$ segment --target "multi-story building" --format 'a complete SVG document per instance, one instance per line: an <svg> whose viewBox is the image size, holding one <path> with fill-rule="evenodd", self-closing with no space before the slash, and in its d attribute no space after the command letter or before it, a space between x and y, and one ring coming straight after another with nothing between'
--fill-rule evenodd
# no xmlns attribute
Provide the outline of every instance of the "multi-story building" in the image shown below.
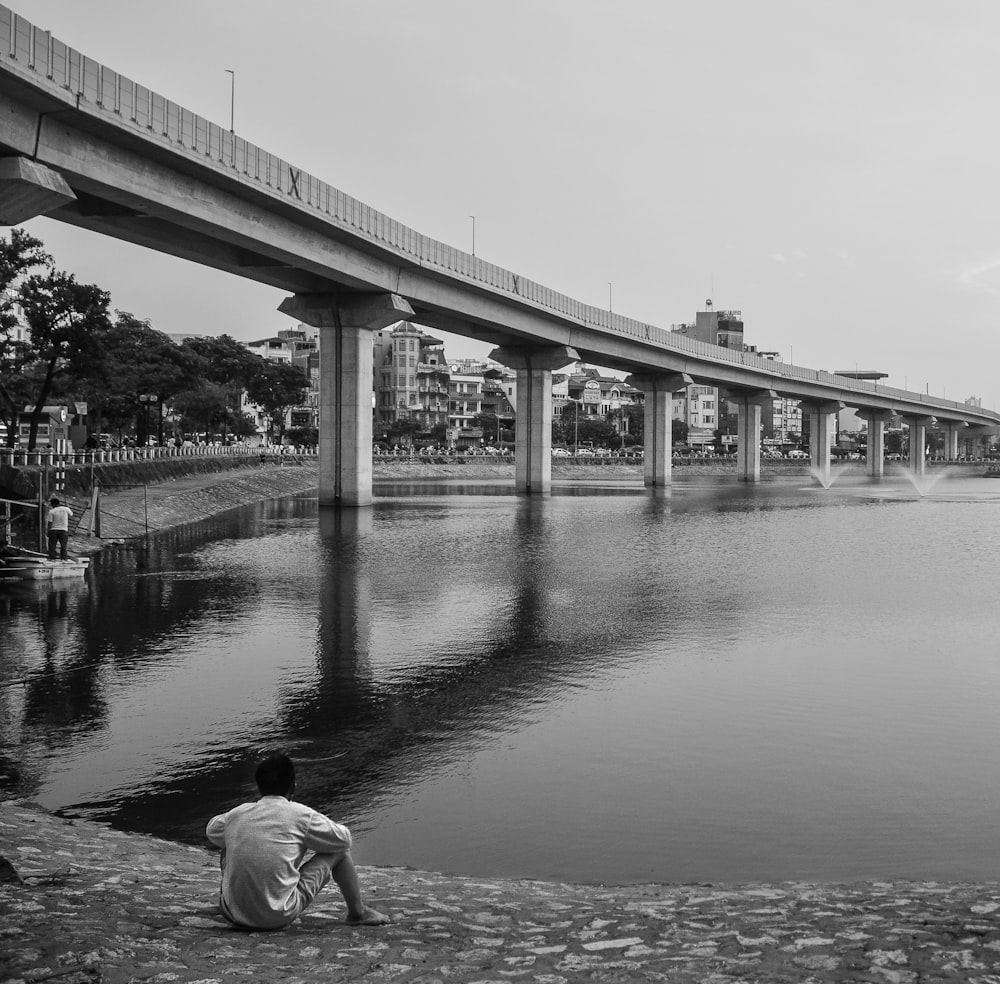
<svg viewBox="0 0 1000 984"><path fill-rule="evenodd" d="M462 360L450 364L448 407L448 427L449 441L455 445L460 441L463 431L468 432L473 428L473 419L483 411L483 395L485 364L475 360Z"/></svg>
<svg viewBox="0 0 1000 984"><path fill-rule="evenodd" d="M17 299L17 294L13 289L7 289L4 294L5 301L10 304L9 314L13 316L13 323L7 332L7 340L11 342L23 342L29 339L30 333L25 320L23 307Z"/></svg>
<svg viewBox="0 0 1000 984"><path fill-rule="evenodd" d="M695 384L686 388L683 396L672 400L672 412L674 419L684 420L688 428L688 443L694 446L703 446L712 443L715 431L719 429L727 410L717 388ZM695 322L672 325L672 331L708 344L745 351L742 313L737 310L714 310L712 299L707 299L706 310L697 312Z"/></svg>
<svg viewBox="0 0 1000 984"><path fill-rule="evenodd" d="M383 429L401 418L415 421L426 432L439 424L447 424L449 415L449 368L445 359L443 341L427 334L418 327L407 322L399 322L378 332L374 341L375 387L375 410L376 424Z"/></svg>
<svg viewBox="0 0 1000 984"><path fill-rule="evenodd" d="M744 328L741 311L735 310L715 310L711 298L706 303L706 310L697 312L695 322L671 325L672 331L712 345L735 349L739 351L745 350L744 339Z"/></svg>
<svg viewBox="0 0 1000 984"><path fill-rule="evenodd" d="M644 394L617 377L603 374L597 369L582 363L576 363L567 374L553 374L553 418L560 418L569 403L578 403L580 418L609 420L619 433L627 433L629 424L625 409L629 406L644 402Z"/></svg>
<svg viewBox="0 0 1000 984"><path fill-rule="evenodd" d="M294 428L319 428L319 336L318 329L300 323L297 328L280 330L276 335L242 343L249 351L269 361L299 367L306 377L309 386L304 402L286 411L283 429ZM246 393L242 393L240 411L253 418L257 432L263 437L275 421L271 421L262 409L248 399Z"/></svg>
<svg viewBox="0 0 1000 984"><path fill-rule="evenodd" d="M762 435L762 447L780 449L789 445L797 445L801 443L803 431L803 414L798 400L782 397L778 397L762 404L761 411ZM779 353L772 351L758 351L756 355L768 360L778 362L782 361Z"/></svg>
<svg viewBox="0 0 1000 984"><path fill-rule="evenodd" d="M692 445L703 445L712 443L714 433L720 424L719 394L717 388L699 384L692 384L680 395L675 395L672 401L672 418L683 421L688 428L688 443Z"/></svg>

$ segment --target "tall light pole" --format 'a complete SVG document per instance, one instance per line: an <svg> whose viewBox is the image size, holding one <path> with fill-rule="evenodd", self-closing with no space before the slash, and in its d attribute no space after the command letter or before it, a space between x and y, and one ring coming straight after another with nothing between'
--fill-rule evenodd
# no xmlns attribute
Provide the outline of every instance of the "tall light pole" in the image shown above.
<svg viewBox="0 0 1000 984"><path fill-rule="evenodd" d="M140 394L138 398L144 409L144 434L145 446L149 447L150 431L150 405L157 402L157 394Z"/></svg>
<svg viewBox="0 0 1000 984"><path fill-rule="evenodd" d="M579 440L579 422L580 402L573 398L567 396L567 400L574 405L575 428L574 439L574 456L577 453Z"/></svg>
<svg viewBox="0 0 1000 984"><path fill-rule="evenodd" d="M225 72L231 75L231 119L230 132L234 134L234 115L235 93L235 71L230 69L225 69Z"/></svg>
<svg viewBox="0 0 1000 984"><path fill-rule="evenodd" d="M472 255L474 258L476 254L475 239L475 215L468 215L472 222Z"/></svg>

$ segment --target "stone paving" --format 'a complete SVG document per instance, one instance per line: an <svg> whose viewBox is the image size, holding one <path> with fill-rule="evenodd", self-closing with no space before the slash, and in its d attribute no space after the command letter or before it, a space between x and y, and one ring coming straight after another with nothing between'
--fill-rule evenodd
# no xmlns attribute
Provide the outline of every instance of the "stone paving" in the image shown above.
<svg viewBox="0 0 1000 984"><path fill-rule="evenodd" d="M246 933L229 928L216 911L217 859L209 850L116 831L103 824L58 818L23 800L0 803L0 889L0 978L5 984L54 980L59 984L150 982L208 983L386 981L414 984L561 984L578 981L737 982L877 982L881 984L948 981L1000 984L1000 885L916 883L709 885L586 886L452 876L393 868L364 867L360 872L367 900L394 920L387 928L348 928L337 892L326 890L298 924L278 933Z"/></svg>

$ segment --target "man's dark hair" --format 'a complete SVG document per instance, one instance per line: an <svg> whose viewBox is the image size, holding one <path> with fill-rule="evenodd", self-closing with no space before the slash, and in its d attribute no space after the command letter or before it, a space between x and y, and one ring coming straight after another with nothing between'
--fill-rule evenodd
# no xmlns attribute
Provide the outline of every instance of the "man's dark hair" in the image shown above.
<svg viewBox="0 0 1000 984"><path fill-rule="evenodd" d="M257 767L255 775L256 782L261 795L274 795L287 796L295 783L295 769L292 761L287 755L277 754L264 759Z"/></svg>
<svg viewBox="0 0 1000 984"><path fill-rule="evenodd" d="M56 497L52 497L50 500L50 505L53 506L57 506L60 504L60 500Z"/></svg>

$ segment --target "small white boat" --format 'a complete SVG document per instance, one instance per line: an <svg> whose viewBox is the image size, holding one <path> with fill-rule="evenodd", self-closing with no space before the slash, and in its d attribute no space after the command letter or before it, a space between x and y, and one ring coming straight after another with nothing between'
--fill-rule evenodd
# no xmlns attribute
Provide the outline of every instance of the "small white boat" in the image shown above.
<svg viewBox="0 0 1000 984"><path fill-rule="evenodd" d="M85 557L62 560L50 560L47 556L20 548L7 546L0 549L0 579L39 580L52 580L84 577L89 567L90 559Z"/></svg>

